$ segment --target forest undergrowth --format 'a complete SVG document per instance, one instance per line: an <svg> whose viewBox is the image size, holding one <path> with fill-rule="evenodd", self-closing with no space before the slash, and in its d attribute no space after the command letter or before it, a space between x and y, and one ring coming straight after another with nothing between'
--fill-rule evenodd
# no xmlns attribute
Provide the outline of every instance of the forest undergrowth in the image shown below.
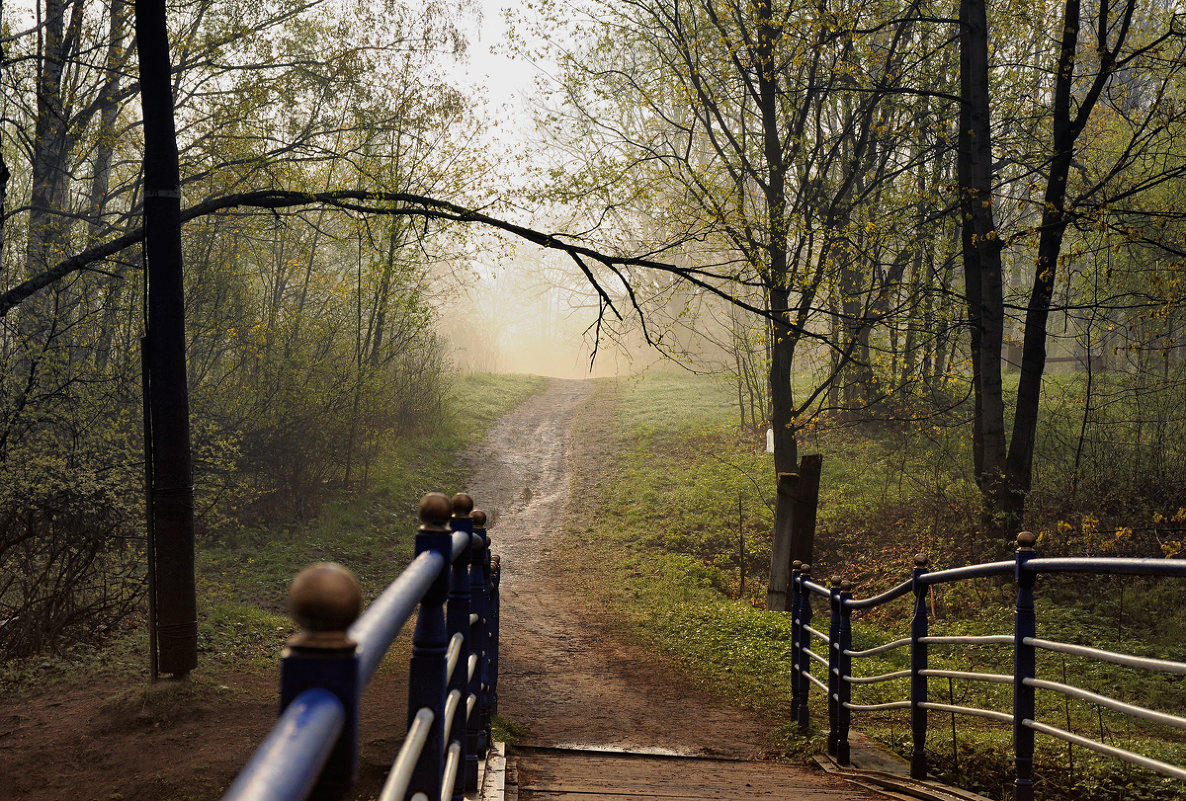
<svg viewBox="0 0 1186 801"><path fill-rule="evenodd" d="M215 676L223 670L273 672L278 645L292 628L283 608L289 583L302 568L315 561L337 561L350 567L359 578L367 602L411 559L420 496L429 491L458 492L466 478L462 452L483 438L486 427L547 383L539 377L470 374L453 378L437 422L390 438L365 479L338 491L305 520L286 516L276 523L228 526L198 539L196 562L199 620L198 639L200 673ZM0 692L17 693L78 681L79 675L90 681L114 677L148 679L149 667L146 609L140 608L124 618L114 630L37 654L0 663Z"/></svg>

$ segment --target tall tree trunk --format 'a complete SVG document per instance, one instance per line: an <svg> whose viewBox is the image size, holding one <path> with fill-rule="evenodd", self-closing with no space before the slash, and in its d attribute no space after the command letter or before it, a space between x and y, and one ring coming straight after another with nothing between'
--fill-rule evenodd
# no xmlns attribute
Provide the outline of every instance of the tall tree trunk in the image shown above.
<svg viewBox="0 0 1186 801"><path fill-rule="evenodd" d="M188 390L186 372L182 256L180 229L180 184L165 6L161 0L135 0L136 28L144 128L145 246L148 276L149 405L146 411L149 421L152 474L150 513L155 542L156 621L159 672L183 676L197 666L197 632L194 563L193 470L190 443Z"/></svg>
<svg viewBox="0 0 1186 801"><path fill-rule="evenodd" d="M68 218L66 206L68 182L67 163L67 119L62 90L62 81L66 58L65 3L61 0L46 0L43 17L37 80L37 108L31 157L31 187L26 258L26 278L41 273L65 255L63 246Z"/></svg>
<svg viewBox="0 0 1186 801"><path fill-rule="evenodd" d="M1069 220L1065 209L1069 174L1076 142L1082 132L1099 97L1114 71L1117 53L1127 37L1135 7L1135 0L1123 3L1119 24L1109 18L1109 4L1098 5L1097 34L1099 39L1098 70L1087 90L1081 94L1072 114L1076 76L1075 68L1081 21L1081 0L1066 0L1064 6L1063 35L1056 72L1051 124L1052 153L1045 191L1035 272L1027 309L1017 404L1007 463L1011 504L1016 505L1018 526L1025 498L1031 487L1041 387L1046 358L1045 347L1050 309L1061 250ZM1107 45L1107 34L1114 32L1115 41L1111 49Z"/></svg>
<svg viewBox="0 0 1186 801"><path fill-rule="evenodd" d="M960 0L961 95L957 169L961 218L961 242L969 319L975 402L973 447L974 475L991 514L1004 512L1006 499L1004 405L1000 363L1004 316L1001 241L995 227L991 187L993 178L988 59L988 30L985 0ZM995 519L994 529L1009 531L1006 521Z"/></svg>
<svg viewBox="0 0 1186 801"><path fill-rule="evenodd" d="M122 0L111 0L110 9L108 49L106 60L108 78L102 90L100 101L99 123L88 217L87 248L98 244L104 232L103 216L109 196L111 169L114 156L119 105L116 100L126 60L124 44L126 25L126 3ZM115 275L106 280L106 290L103 300L101 331L110 332L114 329L118 308L126 281L126 269L121 262L115 266ZM93 351L96 365L102 373L111 361L114 349L118 347L115 336L110 335L100 338Z"/></svg>
<svg viewBox="0 0 1186 801"><path fill-rule="evenodd" d="M991 191L992 167L988 89L988 34L984 0L961 0L961 107L958 172L963 229L962 242L971 334L976 407L974 453L976 480L985 499L989 529L1010 540L1022 523L1025 499L1031 487L1042 378L1046 359L1045 342L1055 279L1068 220L1065 208L1069 173L1076 142L1115 69L1116 57L1130 30L1136 0L1125 0L1118 20L1112 19L1109 3L1097 6L1098 71L1075 99L1076 60L1081 19L1080 0L1064 0L1059 59L1055 69L1050 162L1046 182L1035 273L1028 300L1019 386L1012 432L1006 452L1000 365L1004 316L1002 295L1001 242L993 224Z"/></svg>
<svg viewBox="0 0 1186 801"><path fill-rule="evenodd" d="M770 308L773 317L770 373L771 423L774 434L774 458L778 489L776 500L770 584L768 589L767 608L774 611L787 611L793 520L793 499L789 490L791 477L796 471L798 459L797 442L792 424L793 394L791 379L795 340L792 330L787 323L790 309L786 208L786 167L778 115L778 76L773 59L774 45L778 32L773 23L771 3L763 3L758 6L759 27L756 48L764 156L766 164L765 196L768 237Z"/></svg>

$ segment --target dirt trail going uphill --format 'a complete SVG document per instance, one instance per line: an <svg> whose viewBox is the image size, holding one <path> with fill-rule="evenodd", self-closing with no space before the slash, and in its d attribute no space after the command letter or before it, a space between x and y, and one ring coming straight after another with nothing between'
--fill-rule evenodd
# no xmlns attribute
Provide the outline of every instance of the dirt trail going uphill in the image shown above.
<svg viewBox="0 0 1186 801"><path fill-rule="evenodd" d="M579 511L568 509L570 465L594 461L575 458L581 449L604 448L607 443L585 441L569 436L570 424L593 390L585 381L558 381L499 422L480 452L481 461L468 489L478 506L493 516L490 528L494 552L503 555L500 713L530 729L525 745L614 749L703 756L754 757L764 752L772 721L756 719L689 688L670 666L643 647L620 640L573 589L571 576L577 568L554 557L553 546L565 533L565 522ZM583 414L607 413L590 405Z"/></svg>

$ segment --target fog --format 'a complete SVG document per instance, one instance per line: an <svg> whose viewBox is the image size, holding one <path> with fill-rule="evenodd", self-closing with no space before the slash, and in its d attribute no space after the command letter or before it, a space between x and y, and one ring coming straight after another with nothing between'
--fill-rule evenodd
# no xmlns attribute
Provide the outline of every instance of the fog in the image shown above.
<svg viewBox="0 0 1186 801"><path fill-rule="evenodd" d="M660 354L645 343L636 319L607 320L593 360L598 307L596 293L566 256L538 251L533 245L511 245L498 254L475 258L460 272L455 266L450 281L461 288L437 303L439 331L447 342L448 351L455 368L462 371L522 373L565 378L620 376L643 370L663 360Z"/></svg>

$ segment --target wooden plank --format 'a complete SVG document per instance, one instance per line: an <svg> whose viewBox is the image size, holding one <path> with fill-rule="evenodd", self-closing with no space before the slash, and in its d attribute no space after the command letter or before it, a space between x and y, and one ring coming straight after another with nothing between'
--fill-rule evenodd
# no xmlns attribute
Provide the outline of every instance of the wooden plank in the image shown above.
<svg viewBox="0 0 1186 801"><path fill-rule="evenodd" d="M794 797L798 801L884 801L886 796L806 766L774 762L753 762L682 757L645 756L596 752L525 749L516 755L521 801L642 801L647 798L668 801L756 801L763 799Z"/></svg>

